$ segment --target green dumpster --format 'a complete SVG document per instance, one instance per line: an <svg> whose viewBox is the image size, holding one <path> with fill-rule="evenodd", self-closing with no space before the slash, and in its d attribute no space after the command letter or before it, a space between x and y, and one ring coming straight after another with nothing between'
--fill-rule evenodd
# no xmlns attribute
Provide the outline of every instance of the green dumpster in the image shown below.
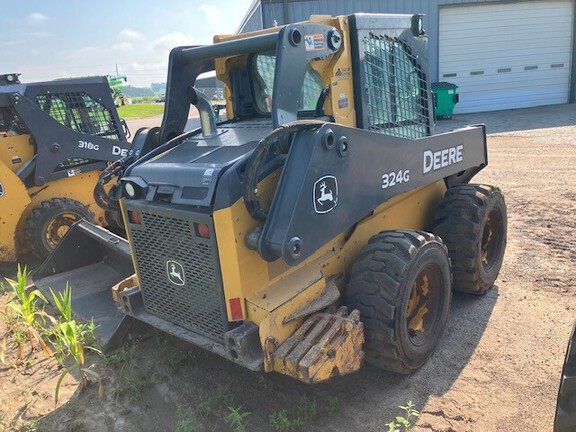
<svg viewBox="0 0 576 432"><path fill-rule="evenodd" d="M459 96L457 92L458 86L452 83L444 82L431 83L431 88L433 95L435 112L436 118L451 118L455 106L459 100Z"/></svg>

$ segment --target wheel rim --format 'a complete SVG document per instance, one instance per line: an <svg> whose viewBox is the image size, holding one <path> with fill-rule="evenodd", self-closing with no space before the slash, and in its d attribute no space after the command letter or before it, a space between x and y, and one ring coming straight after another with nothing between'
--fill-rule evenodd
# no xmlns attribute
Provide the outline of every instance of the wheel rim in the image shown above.
<svg viewBox="0 0 576 432"><path fill-rule="evenodd" d="M46 230L46 241L49 247L52 249L55 247L68 231L73 224L80 220L81 216L75 213L64 213L55 217L49 224Z"/></svg>
<svg viewBox="0 0 576 432"><path fill-rule="evenodd" d="M482 266L485 272L489 273L498 261L501 252L503 232L502 227L502 214L498 209L494 209L489 214L484 225L481 247L481 256Z"/></svg>
<svg viewBox="0 0 576 432"><path fill-rule="evenodd" d="M408 302L406 317L406 324L410 340L415 346L423 346L435 332L440 314L440 310L442 302L441 296L442 290L439 285L443 283L440 269L433 265L428 265L418 274L413 283L409 301Z"/></svg>

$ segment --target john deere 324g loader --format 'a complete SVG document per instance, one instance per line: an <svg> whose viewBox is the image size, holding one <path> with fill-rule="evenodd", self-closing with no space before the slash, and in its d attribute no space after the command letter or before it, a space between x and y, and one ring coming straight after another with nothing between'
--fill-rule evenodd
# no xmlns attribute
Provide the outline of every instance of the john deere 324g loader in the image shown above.
<svg viewBox="0 0 576 432"><path fill-rule="evenodd" d="M86 223L77 224L35 276L40 289L73 287L75 309L86 318L95 318L101 335L108 341L123 331L134 317L253 370L277 371L311 384L358 370L364 360L388 370L407 374L421 367L433 352L446 326L453 289L480 295L492 287L501 266L506 242L506 207L499 188L468 183L487 163L486 133L482 124L432 136L433 116L428 73L427 40L420 15L355 15L335 17L314 16L308 21L241 35L216 37L212 46L174 48L170 57L165 114L156 147L141 158L126 159L120 172L128 242ZM193 87L199 74L213 70L225 85L227 121L217 124L208 100ZM183 131L191 103L200 111L202 129Z"/></svg>
<svg viewBox="0 0 576 432"><path fill-rule="evenodd" d="M67 231L72 224L83 218L104 226L117 222L117 215L106 211L94 201L93 192L100 174L109 161L114 161L127 154L129 147L123 125L118 117L106 78L94 77L60 80L49 82L24 84L19 81L18 74L0 75L0 262L12 262L30 247L37 256L45 258Z"/></svg>

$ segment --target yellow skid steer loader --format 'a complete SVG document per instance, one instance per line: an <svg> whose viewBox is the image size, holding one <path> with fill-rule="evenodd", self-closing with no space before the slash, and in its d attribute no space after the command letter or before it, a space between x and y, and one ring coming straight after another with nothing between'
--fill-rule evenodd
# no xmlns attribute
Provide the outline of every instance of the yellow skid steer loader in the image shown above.
<svg viewBox="0 0 576 432"><path fill-rule="evenodd" d="M0 75L0 262L13 262L24 252L30 249L39 257L45 258L74 223L83 218L103 226L122 224L118 213L106 212L95 200L93 193L101 172L109 163L126 155L129 147L126 136L125 124L118 118L106 77L94 77L22 84L16 74Z"/></svg>
<svg viewBox="0 0 576 432"><path fill-rule="evenodd" d="M76 225L34 277L40 289L62 289L68 281L72 285L76 313L101 324L100 335L111 345L126 328L126 316L170 333L253 370L277 371L310 384L359 370L363 360L388 370L407 374L421 367L432 354L446 326L453 289L480 295L491 287L500 271L506 243L506 207L499 188L468 183L487 163L486 135L482 124L433 136L433 112L428 75L427 40L420 15L357 14L337 17L314 16L308 21L241 35L215 37L213 46L175 48L170 55L165 114L155 148L139 158L126 159L119 174L123 198L121 202L129 239L125 241L85 222ZM213 70L225 85L227 121L217 123L210 103L193 85L199 74ZM184 131L190 103L200 111L201 129Z"/></svg>

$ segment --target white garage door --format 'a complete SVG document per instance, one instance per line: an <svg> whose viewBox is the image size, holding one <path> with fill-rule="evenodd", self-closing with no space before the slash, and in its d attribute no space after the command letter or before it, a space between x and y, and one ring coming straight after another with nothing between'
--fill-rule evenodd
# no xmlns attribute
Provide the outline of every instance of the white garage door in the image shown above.
<svg viewBox="0 0 576 432"><path fill-rule="evenodd" d="M563 103L568 102L572 24L572 2L564 0L550 1L537 1L502 4L444 7L440 9L439 56L439 81L451 82L459 86L460 101L456 108L455 113L476 112Z"/></svg>

